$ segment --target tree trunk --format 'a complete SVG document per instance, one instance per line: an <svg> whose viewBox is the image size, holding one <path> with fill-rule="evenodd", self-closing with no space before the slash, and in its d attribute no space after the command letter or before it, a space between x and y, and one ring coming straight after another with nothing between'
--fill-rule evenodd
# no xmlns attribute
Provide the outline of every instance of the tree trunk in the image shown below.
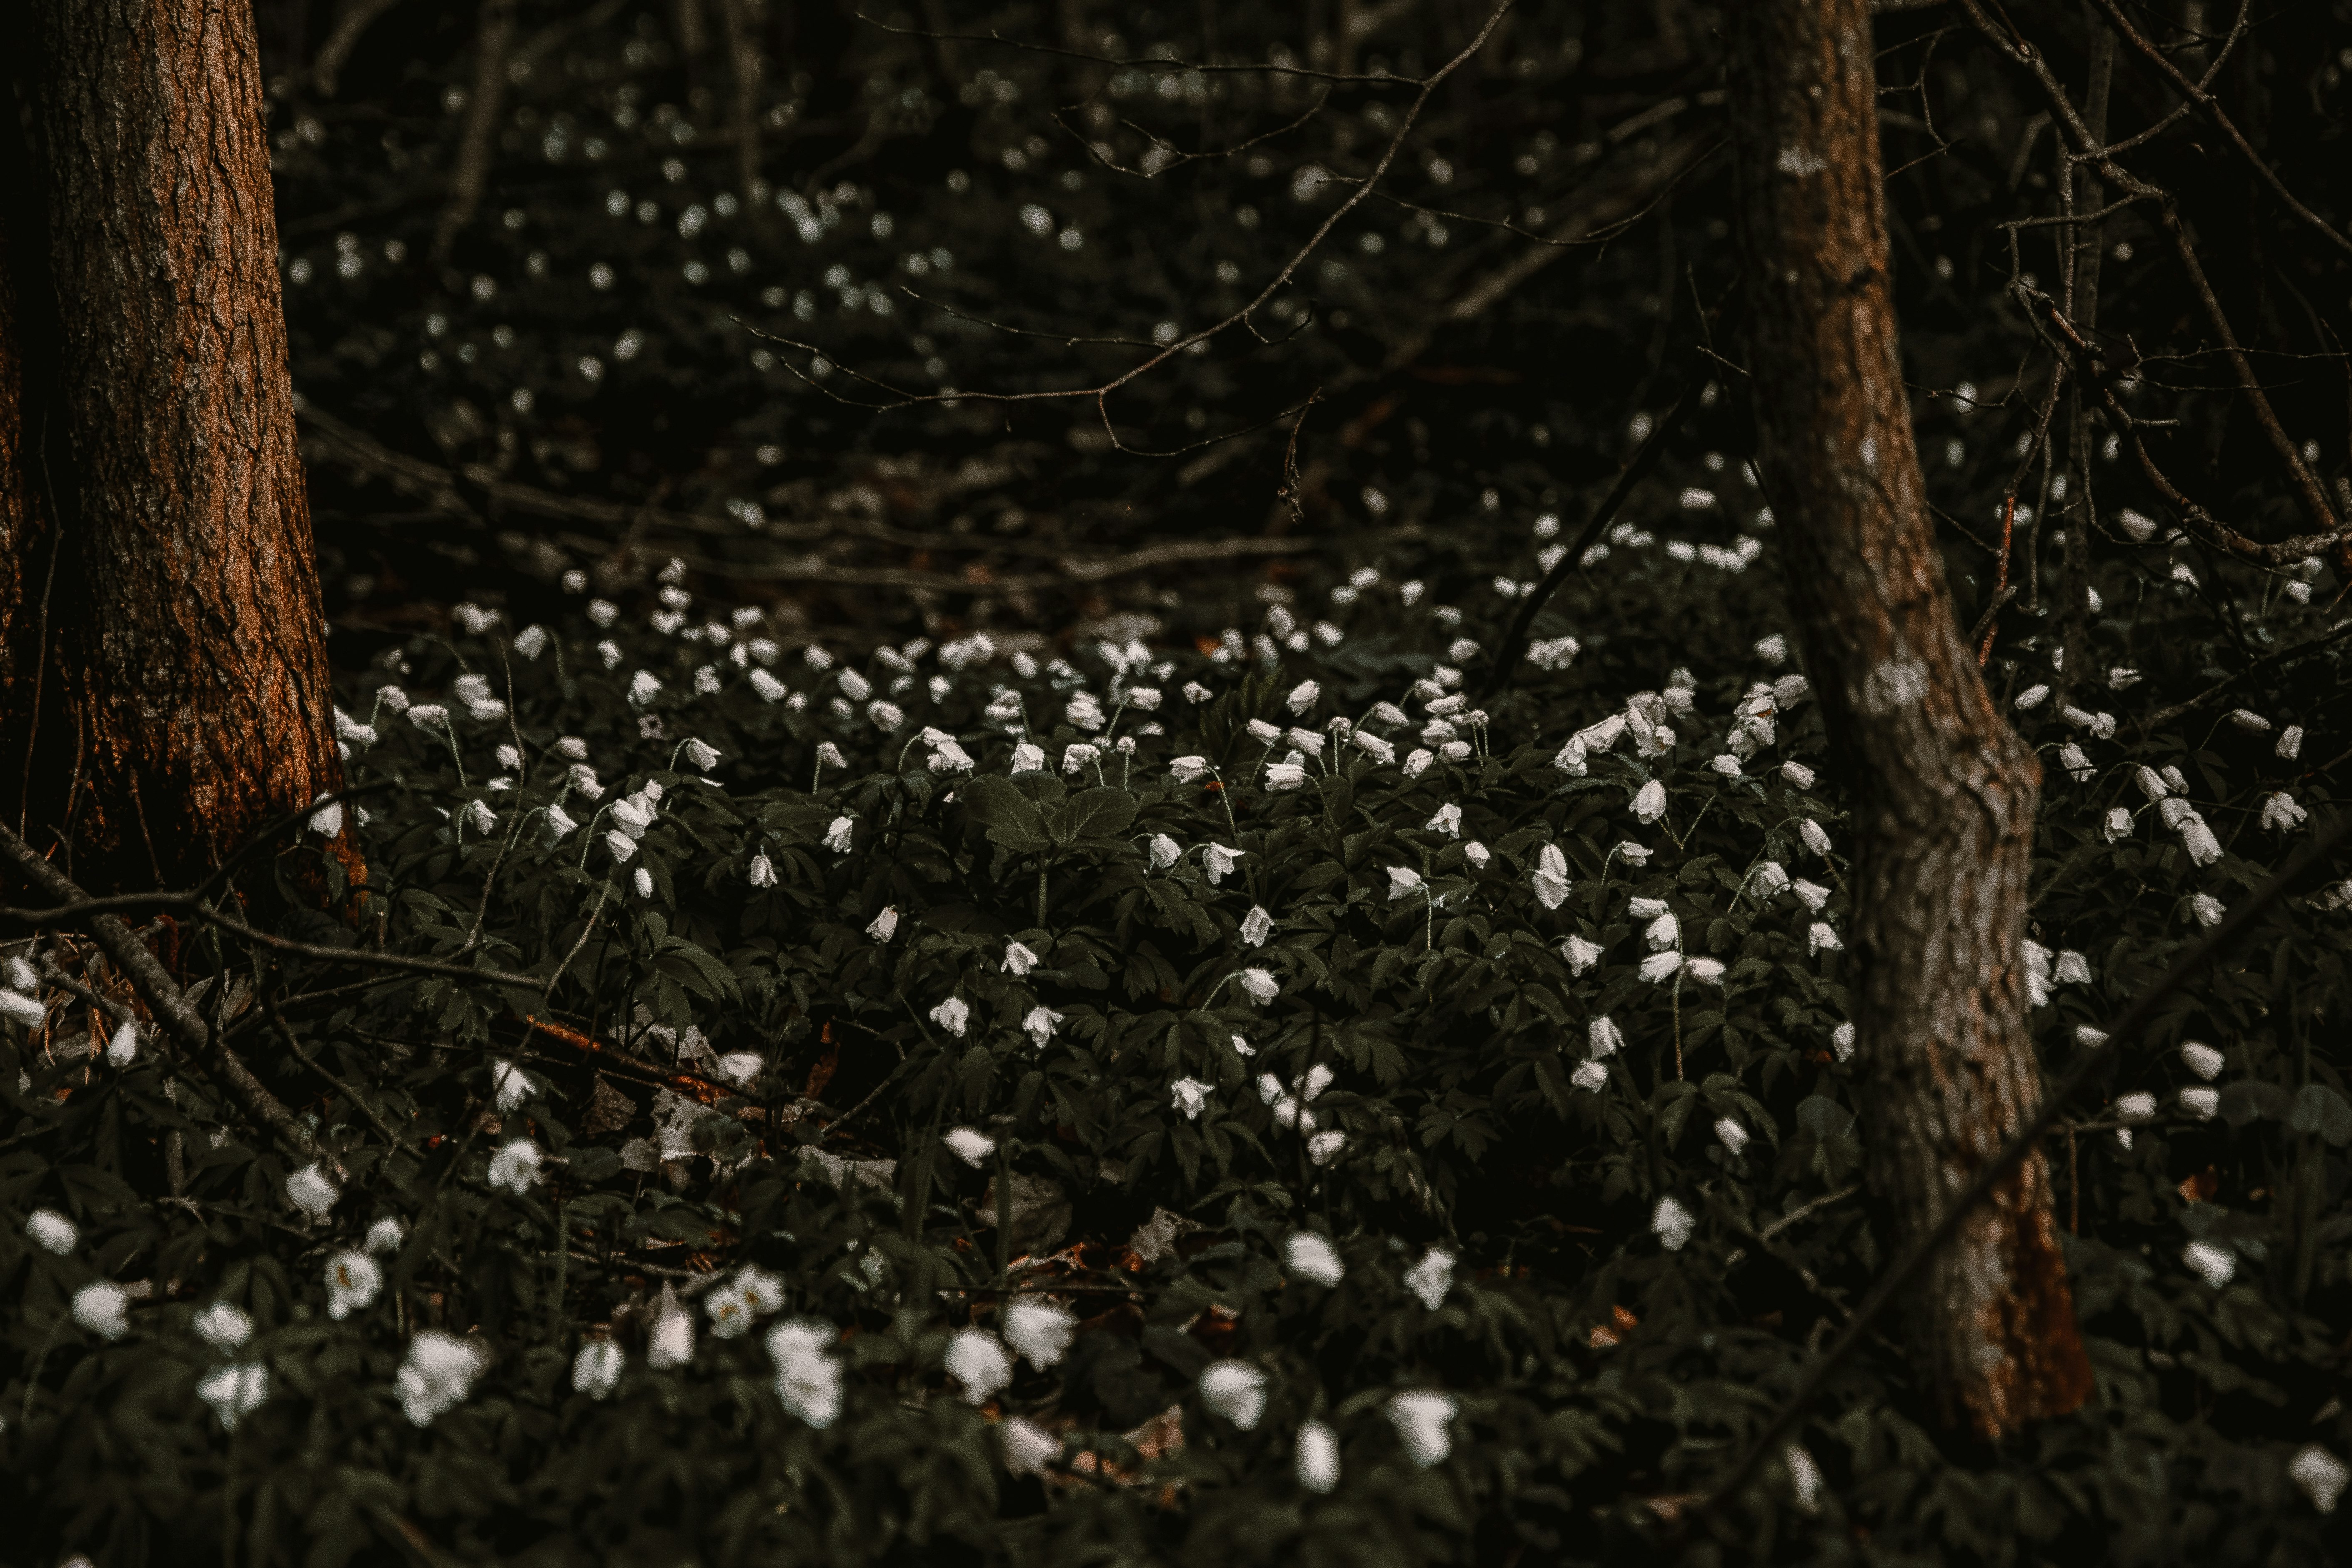
<svg viewBox="0 0 2352 1568"><path fill-rule="evenodd" d="M2022 940L2038 765L1991 702L1958 627L1930 526L1899 366L1889 286L1869 0L1747 0L1728 9L1729 93L1750 326L1750 370L1763 479L1781 530L1801 637L1838 760L1858 799L1853 942L1862 976L1856 1022L1870 1186L1882 1216L1901 1233L1926 1229L2038 1101L2042 1080L2028 1029ZM2051 1208L2047 1170L2037 1154L2003 1184L1936 1263L1908 1309L1908 1341L1945 1419L1990 1438L2080 1405L2093 1386Z"/></svg>
<svg viewBox="0 0 2352 1568"><path fill-rule="evenodd" d="M41 249L44 272L15 254L12 295L0 310L0 459L10 459L0 531L54 531L55 551L5 550L17 569L0 577L0 624L20 658L0 676L0 732L25 745L25 776L0 776L0 803L65 846L85 887L184 886L223 860L268 821L341 784L320 600L289 384L268 157L251 7L193 0L39 0L7 25L30 140L0 197L0 247ZM346 833L335 846L349 878L364 875Z"/></svg>

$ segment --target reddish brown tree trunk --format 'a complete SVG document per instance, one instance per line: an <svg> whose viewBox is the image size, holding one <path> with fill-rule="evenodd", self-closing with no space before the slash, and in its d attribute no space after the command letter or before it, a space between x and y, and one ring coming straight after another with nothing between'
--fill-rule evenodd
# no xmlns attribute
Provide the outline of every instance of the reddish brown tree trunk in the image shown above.
<svg viewBox="0 0 2352 1568"><path fill-rule="evenodd" d="M217 864L269 819L341 785L323 622L288 370L268 157L251 7L235 0L37 0L10 23L18 97L32 132L0 205L0 247L40 249L45 276L18 254L0 352L0 451L10 492L0 530L54 538L55 549L4 549L23 569L0 578L0 640L15 652L0 673L0 729L24 747L25 776L0 776L6 814L65 842L84 886L181 885ZM55 344L47 355L19 353L36 339Z"/></svg>
<svg viewBox="0 0 2352 1568"><path fill-rule="evenodd" d="M1898 363L1889 287L1869 0L1745 0L1728 8L1729 82L1761 470L1781 530L1801 639L1839 762L1858 799L1853 942L1863 977L1855 1025L1865 1077L1864 1131L1872 1193L1886 1220L1906 1232L1927 1227L2038 1101L2042 1085L2028 1030L2022 941L2038 765L1992 704L1958 626L1931 530ZM2079 1405L2092 1387L2039 1156L2001 1186L1937 1261L1909 1308L1909 1342L1947 1420L1991 1437Z"/></svg>

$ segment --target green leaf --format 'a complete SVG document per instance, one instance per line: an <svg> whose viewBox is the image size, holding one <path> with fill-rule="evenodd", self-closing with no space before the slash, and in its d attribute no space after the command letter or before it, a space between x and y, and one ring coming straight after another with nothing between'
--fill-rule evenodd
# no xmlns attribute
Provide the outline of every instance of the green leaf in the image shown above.
<svg viewBox="0 0 2352 1568"><path fill-rule="evenodd" d="M1007 779L982 774L963 786L957 798L965 807L971 819L982 824L990 840L1018 852L1034 852L1046 847L1049 842L1045 818L1035 805Z"/></svg>
<svg viewBox="0 0 2352 1568"><path fill-rule="evenodd" d="M1086 838L1113 838L1132 825L1136 816L1136 802L1124 791L1108 787L1096 787L1077 794L1045 820L1046 830L1055 845L1068 846Z"/></svg>

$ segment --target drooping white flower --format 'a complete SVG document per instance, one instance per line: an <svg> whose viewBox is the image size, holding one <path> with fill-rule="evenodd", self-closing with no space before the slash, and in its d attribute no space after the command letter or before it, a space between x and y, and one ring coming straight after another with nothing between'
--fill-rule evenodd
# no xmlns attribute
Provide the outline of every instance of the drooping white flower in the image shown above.
<svg viewBox="0 0 2352 1568"><path fill-rule="evenodd" d="M405 1236L405 1226L397 1217L386 1215L378 1219L370 1226L362 1244L362 1250L373 1256L385 1255L398 1250Z"/></svg>
<svg viewBox="0 0 2352 1568"><path fill-rule="evenodd" d="M2218 1112L2220 1094L2218 1090L2207 1086L2185 1086L2179 1090L2179 1100L2183 1110L2200 1120L2210 1120Z"/></svg>
<svg viewBox="0 0 2352 1568"><path fill-rule="evenodd" d="M1758 865L1752 876L1759 900L1768 900L1790 885L1790 879L1783 867L1778 861L1765 860Z"/></svg>
<svg viewBox="0 0 2352 1568"><path fill-rule="evenodd" d="M1625 1041L1621 1030L1607 1015L1598 1015L1589 1022L1587 1057L1592 1059L1603 1058L1623 1047Z"/></svg>
<svg viewBox="0 0 2352 1568"><path fill-rule="evenodd" d="M2189 1242L2183 1250L2182 1258L2185 1264L2202 1278L2209 1286L2217 1289L2227 1284L2234 1275L2236 1265L2235 1255L2227 1248L2200 1240Z"/></svg>
<svg viewBox="0 0 2352 1568"><path fill-rule="evenodd" d="M1396 901L1421 890L1423 884L1419 873L1408 868L1392 867L1388 868L1386 874L1389 879L1388 901Z"/></svg>
<svg viewBox="0 0 2352 1568"><path fill-rule="evenodd" d="M1188 1121L1197 1121L1214 1086L1188 1077L1171 1081L1171 1108L1184 1114Z"/></svg>
<svg viewBox="0 0 2352 1568"><path fill-rule="evenodd" d="M1045 1428L1021 1416L1006 1416L998 1426L1002 1458L1009 1474L1019 1476L1040 1472L1060 1457L1064 1447L1062 1439Z"/></svg>
<svg viewBox="0 0 2352 1568"><path fill-rule="evenodd" d="M1346 1133L1337 1129L1315 1133L1307 1139L1305 1148L1311 1164L1321 1168L1342 1151L1347 1140Z"/></svg>
<svg viewBox="0 0 2352 1568"><path fill-rule="evenodd" d="M1012 1350L1040 1372L1063 1361L1072 1344L1078 1322L1077 1317L1055 1305L1031 1298L1014 1300L1005 1308L1000 1325L1001 1332Z"/></svg>
<svg viewBox="0 0 2352 1568"><path fill-rule="evenodd" d="M695 1325L692 1315L677 1301L673 1289L667 1285L648 1336L646 1363L656 1370L668 1370L690 1364L694 1355Z"/></svg>
<svg viewBox="0 0 2352 1568"><path fill-rule="evenodd" d="M1740 1153L1751 1140L1751 1136L1745 1127L1734 1118L1727 1115L1718 1119L1712 1129L1719 1142L1735 1156Z"/></svg>
<svg viewBox="0 0 2352 1568"><path fill-rule="evenodd" d="M1563 941L1559 952L1570 968L1572 975L1580 977L1602 956L1603 950L1598 945L1580 936L1571 936Z"/></svg>
<svg viewBox="0 0 2352 1568"><path fill-rule="evenodd" d="M878 942L887 942L894 935L899 922L898 912L894 906L887 906L865 927L866 934Z"/></svg>
<svg viewBox="0 0 2352 1568"><path fill-rule="evenodd" d="M1783 763L1780 769L1783 778L1799 789L1811 789L1815 782L1816 776L1814 770L1798 762L1791 761Z"/></svg>
<svg viewBox="0 0 2352 1568"><path fill-rule="evenodd" d="M1538 900L1547 910L1556 910L1564 900L1571 889L1565 856L1556 845L1548 843L1539 847L1537 868L1530 874L1531 882Z"/></svg>
<svg viewBox="0 0 2352 1568"><path fill-rule="evenodd" d="M2041 705L2050 696L2051 689L2048 685L2037 683L2029 687L2015 697L2013 706L2021 710L2029 710Z"/></svg>
<svg viewBox="0 0 2352 1568"><path fill-rule="evenodd" d="M1685 977L1696 984L1721 985L1727 967L1722 961L1707 956L1692 956L1685 959L1682 972Z"/></svg>
<svg viewBox="0 0 2352 1568"><path fill-rule="evenodd" d="M757 1079L765 1068L765 1058L758 1053L747 1051L736 1051L724 1054L717 1058L715 1066L719 1076L739 1089L746 1087Z"/></svg>
<svg viewBox="0 0 2352 1568"><path fill-rule="evenodd" d="M2055 956L2053 977L2059 984L2089 984L2092 978L2085 955L2075 950L2061 950Z"/></svg>
<svg viewBox="0 0 2352 1568"><path fill-rule="evenodd" d="M1637 967L1637 973L1643 981L1654 984L1661 984L1673 977L1682 969L1684 961L1679 953L1670 950L1652 953L1642 960Z"/></svg>
<svg viewBox="0 0 2352 1568"><path fill-rule="evenodd" d="M1824 920L1809 923L1807 933L1809 956L1816 956L1823 951L1843 951L1843 944L1832 926Z"/></svg>
<svg viewBox="0 0 2352 1568"><path fill-rule="evenodd" d="M110 1281L99 1280L81 1287L71 1299L71 1313L74 1321L83 1328L108 1340L121 1339L129 1328L127 1314L130 1298L124 1288Z"/></svg>
<svg viewBox="0 0 2352 1568"><path fill-rule="evenodd" d="M494 1153L488 1164L488 1179L491 1187L506 1189L519 1195L524 1194L540 1181L540 1169L544 1158L543 1152L530 1139L519 1139L507 1143Z"/></svg>
<svg viewBox="0 0 2352 1568"><path fill-rule="evenodd" d="M641 865L632 874L632 884L640 898L652 898L656 889L656 885L650 870Z"/></svg>
<svg viewBox="0 0 2352 1568"><path fill-rule="evenodd" d="M2143 764L2136 767L2133 776L2135 783L2147 799L2152 802L2164 801L2172 792L2168 784L2154 770Z"/></svg>
<svg viewBox="0 0 2352 1568"><path fill-rule="evenodd" d="M1234 871L1244 855L1244 851L1211 842L1203 847L1203 857L1209 880L1213 886L1219 884L1224 876Z"/></svg>
<svg viewBox="0 0 2352 1568"><path fill-rule="evenodd" d="M1223 1417L1243 1431L1253 1430L1263 1416L1267 1400L1267 1375L1252 1363L1233 1360L1213 1361L1200 1374L1198 1385L1204 1405L1213 1414Z"/></svg>
<svg viewBox="0 0 2352 1568"><path fill-rule="evenodd" d="M1464 846L1464 859L1475 870L1483 870L1491 861L1491 852L1481 842L1472 841Z"/></svg>
<svg viewBox="0 0 2352 1568"><path fill-rule="evenodd" d="M382 1271L373 1258L361 1251L342 1250L331 1257L325 1273L329 1317L338 1322L372 1305L381 1291L383 1280Z"/></svg>
<svg viewBox="0 0 2352 1568"><path fill-rule="evenodd" d="M240 1348L249 1341L254 1331L254 1322L247 1313L227 1301L215 1300L197 1313L190 1325L198 1337L217 1350L231 1351Z"/></svg>
<svg viewBox="0 0 2352 1568"><path fill-rule="evenodd" d="M2201 866L2212 863L2221 858L2222 851L2218 840L2200 815L2191 811L2184 816L2179 826L2184 847L2194 864Z"/></svg>
<svg viewBox="0 0 2352 1568"><path fill-rule="evenodd" d="M1825 1480L1809 1451L1800 1445L1790 1444L1783 1450L1783 1462L1788 1471L1794 1502L1800 1510L1808 1513L1817 1512Z"/></svg>
<svg viewBox="0 0 2352 1568"><path fill-rule="evenodd" d="M196 1395L211 1407L226 1431L234 1431L242 1419L268 1401L270 1384L268 1368L260 1363L229 1364L215 1368L197 1382Z"/></svg>
<svg viewBox="0 0 2352 1568"><path fill-rule="evenodd" d="M1147 845L1147 851L1152 869L1164 869L1172 865L1181 857L1182 850L1173 838L1163 833L1152 835Z"/></svg>
<svg viewBox="0 0 2352 1568"><path fill-rule="evenodd" d="M943 1135L942 1142L949 1151L969 1166L979 1169L996 1150L995 1140L970 1127L956 1127Z"/></svg>
<svg viewBox="0 0 2352 1568"><path fill-rule="evenodd" d="M929 1010L929 1016L952 1035L960 1037L964 1035L971 1013L970 1005L959 996L951 995Z"/></svg>
<svg viewBox="0 0 2352 1568"><path fill-rule="evenodd" d="M1433 1311L1440 1308L1452 1289L1457 1259L1454 1254L1442 1247L1432 1247L1402 1278L1405 1288L1421 1300L1426 1310Z"/></svg>
<svg viewBox="0 0 2352 1568"><path fill-rule="evenodd" d="M1013 1355L995 1335L969 1326L955 1332L943 1357L945 1370L961 1384L964 1401L975 1406L984 1405L1012 1382L1013 1371Z"/></svg>
<svg viewBox="0 0 2352 1568"><path fill-rule="evenodd" d="M1851 1059L1854 1050L1856 1033L1854 1026L1850 1023L1842 1023L1832 1030L1832 1047L1837 1058L1841 1062Z"/></svg>
<svg viewBox="0 0 2352 1568"><path fill-rule="evenodd" d="M1039 956L1019 941L1008 939L1001 965L1001 972L1018 977L1027 976L1037 964ZM954 1031L961 1034L962 1030L959 1027Z"/></svg>
<svg viewBox="0 0 2352 1568"><path fill-rule="evenodd" d="M583 1343L574 1357L571 1380L573 1389L599 1401L607 1397L615 1390L625 1366L625 1354L617 1343L608 1339L593 1339Z"/></svg>
<svg viewBox="0 0 2352 1568"><path fill-rule="evenodd" d="M2287 830L2301 825L2307 817L2307 810L2298 805L2288 793L2282 791L2266 795L2263 799L2260 824L2266 829Z"/></svg>
<svg viewBox="0 0 2352 1568"><path fill-rule="evenodd" d="M55 1255L63 1256L71 1252L79 1242L79 1229L72 1220L57 1210L45 1207L34 1210L28 1216L25 1233L37 1245Z"/></svg>
<svg viewBox="0 0 2352 1568"><path fill-rule="evenodd" d="M854 819L847 816L838 816L832 821L823 840L824 847L837 853L848 853L852 847Z"/></svg>
<svg viewBox="0 0 2352 1568"><path fill-rule="evenodd" d="M1665 814L1666 794L1662 781L1652 779L1643 784L1634 795L1631 808L1637 820L1645 826L1654 824Z"/></svg>
<svg viewBox="0 0 2352 1568"><path fill-rule="evenodd" d="M2225 1059L2222 1053L2208 1045L2193 1040L2185 1040L2179 1047L2179 1056L2185 1066L2200 1079L2210 1081L2216 1078L2223 1066Z"/></svg>
<svg viewBox="0 0 2352 1568"><path fill-rule="evenodd" d="M1424 826L1425 830L1442 833L1450 837L1459 837L1462 820L1461 809L1458 805L1449 803L1441 806Z"/></svg>
<svg viewBox="0 0 2352 1568"><path fill-rule="evenodd" d="M1643 938L1653 951L1660 951L1675 947L1681 940L1678 921L1669 909L1660 911L1645 929Z"/></svg>
<svg viewBox="0 0 2352 1568"><path fill-rule="evenodd" d="M2131 836L2135 826L2133 815L2127 808L2119 805L2110 809L2104 817L2102 829L2105 841L2111 844Z"/></svg>
<svg viewBox="0 0 2352 1568"><path fill-rule="evenodd" d="M1340 1477L1340 1458L1336 1434L1323 1422L1311 1420L1302 1425L1296 1438L1295 1470L1300 1486L1321 1496L1334 1490Z"/></svg>
<svg viewBox="0 0 2352 1568"><path fill-rule="evenodd" d="M1829 889L1802 879L1789 883L1789 889L1809 910L1819 912L1825 907L1830 892Z"/></svg>
<svg viewBox="0 0 2352 1568"><path fill-rule="evenodd" d="M314 1162L294 1172L287 1178L285 1188L287 1197L294 1205L314 1218L324 1216L341 1198L340 1190L326 1177L318 1163Z"/></svg>
<svg viewBox="0 0 2352 1568"><path fill-rule="evenodd" d="M1390 1399L1387 1409L1391 1423L1409 1457L1417 1467L1431 1468L1446 1460L1452 1450L1451 1423L1458 1413L1458 1402L1451 1395L1438 1391L1417 1390L1400 1393Z"/></svg>
<svg viewBox="0 0 2352 1568"><path fill-rule="evenodd" d="M489 1063L489 1075L495 1105L501 1114L511 1113L529 1099L539 1092L539 1088L519 1066L506 1058L491 1058Z"/></svg>
<svg viewBox="0 0 2352 1568"><path fill-rule="evenodd" d="M1273 924L1272 919L1263 907L1255 904L1241 924L1240 934L1244 942L1250 946L1263 946L1270 933Z"/></svg>
<svg viewBox="0 0 2352 1568"><path fill-rule="evenodd" d="M395 1389L408 1420L419 1427L429 1426L437 1416L465 1400L490 1361L490 1352L480 1342L427 1329L413 1336L407 1356L395 1375Z"/></svg>
<svg viewBox="0 0 2352 1568"><path fill-rule="evenodd" d="M2209 928L2218 925L2226 913L2226 907L2218 900L2208 894L2199 893L2192 896L2189 900L2190 912L2200 925Z"/></svg>
<svg viewBox="0 0 2352 1568"><path fill-rule="evenodd" d="M732 1289L755 1318L766 1316L781 1309L786 1300L784 1281L777 1275L752 1264L747 1264L738 1270L732 1284Z"/></svg>
<svg viewBox="0 0 2352 1568"><path fill-rule="evenodd" d="M1022 1026L1035 1046L1042 1047L1055 1033L1055 1027L1064 1018L1064 1015L1040 1005L1032 1008L1023 1020Z"/></svg>
<svg viewBox="0 0 2352 1568"><path fill-rule="evenodd" d="M1286 762L1268 764L1265 773L1264 784L1267 790L1277 793L1294 791L1304 787L1310 776L1302 764Z"/></svg>
<svg viewBox="0 0 2352 1568"><path fill-rule="evenodd" d="M1696 1230L1696 1215L1671 1195L1660 1197L1654 1210L1652 1228L1664 1248L1670 1251L1679 1251L1689 1240Z"/></svg>
<svg viewBox="0 0 2352 1568"><path fill-rule="evenodd" d="M843 1402L842 1365L831 1350L838 1336L832 1325L814 1320L799 1319L779 1322L769 1332L765 1345L777 1371L776 1390L785 1411L814 1429L825 1429L838 1418Z"/></svg>
<svg viewBox="0 0 2352 1568"><path fill-rule="evenodd" d="M1807 848L1818 857L1826 858L1831 854L1832 839L1814 819L1808 818L1800 823L1799 837Z"/></svg>
<svg viewBox="0 0 2352 1568"><path fill-rule="evenodd" d="M2317 1511L2323 1514L2332 1513L2348 1481L2352 1481L2352 1469L2326 1449L2314 1443L2302 1448L2288 1464L2287 1474L2306 1494Z"/></svg>
<svg viewBox="0 0 2352 1568"><path fill-rule="evenodd" d="M1605 1087L1608 1081L1608 1070L1598 1060L1586 1060L1579 1063L1570 1075L1571 1087L1590 1092L1597 1092Z"/></svg>
<svg viewBox="0 0 2352 1568"><path fill-rule="evenodd" d="M2291 760L2298 759L2305 736L2305 729L2302 725L2289 724L2283 730L2274 749L2274 754L2281 759Z"/></svg>
<svg viewBox="0 0 2352 1568"><path fill-rule="evenodd" d="M2241 730L2254 733L2266 732L2272 728L2271 722L2264 717L2251 710L2241 708L2232 710L2228 716L2229 721Z"/></svg>
<svg viewBox="0 0 2352 1568"><path fill-rule="evenodd" d="M1285 1244L1285 1266L1288 1272L1327 1289L1337 1286L1344 1277L1345 1267L1336 1249L1326 1237L1311 1231L1298 1231L1289 1236Z"/></svg>
<svg viewBox="0 0 2352 1568"><path fill-rule="evenodd" d="M748 879L751 887L763 889L775 886L778 880L772 859L763 850L755 854L749 866Z"/></svg>
<svg viewBox="0 0 2352 1568"><path fill-rule="evenodd" d="M1292 713L1302 714L1313 707L1319 699L1320 688L1318 682L1307 680L1300 683L1288 693L1285 702Z"/></svg>

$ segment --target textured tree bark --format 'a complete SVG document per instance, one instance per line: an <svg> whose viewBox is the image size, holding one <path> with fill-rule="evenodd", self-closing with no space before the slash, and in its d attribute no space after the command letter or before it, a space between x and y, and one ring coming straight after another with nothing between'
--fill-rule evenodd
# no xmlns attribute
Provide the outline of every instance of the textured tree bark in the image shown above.
<svg viewBox="0 0 2352 1568"><path fill-rule="evenodd" d="M2039 767L1992 704L1962 638L1932 535L1899 366L1888 277L1869 0L1747 0L1727 9L1729 86L1760 463L1780 530L1807 666L1823 703L1834 752L1858 798L1853 947L1862 973L1856 1023L1870 1185L1883 1218L1904 1234L1926 1228L2040 1100L2041 1078L2029 1031L2021 942ZM1934 1266L1907 1310L1912 1352L1947 1422L1992 1438L2080 1405L2093 1386L2053 1216L2046 1168L2037 1155L2004 1184Z"/></svg>
<svg viewBox="0 0 2352 1568"><path fill-rule="evenodd" d="M11 241L46 227L46 299L16 292L2 361L45 378L19 387L18 405L44 416L37 488L9 476L12 500L54 501L58 550L42 584L19 584L17 626L44 589L48 598L37 671L43 693L24 780L0 775L0 800L64 841L86 886L184 885L226 858L264 824L342 783L306 494L297 448L252 8L225 0L40 0L19 14L18 87L33 132L29 156L42 210L0 210L0 233ZM28 672L17 668L0 703L0 731L31 723ZM38 327L53 335L55 354L24 359L15 352ZM346 833L337 844L348 875L364 875ZM17 526L22 509L0 508L0 529ZM21 421L0 442L23 449Z"/></svg>

